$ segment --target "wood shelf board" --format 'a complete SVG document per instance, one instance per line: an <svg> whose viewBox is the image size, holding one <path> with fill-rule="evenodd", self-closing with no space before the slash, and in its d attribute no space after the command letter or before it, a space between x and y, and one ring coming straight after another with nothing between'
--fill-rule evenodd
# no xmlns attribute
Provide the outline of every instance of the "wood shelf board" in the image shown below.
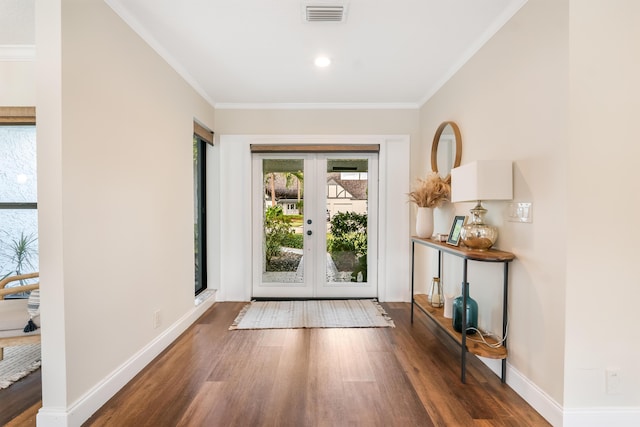
<svg viewBox="0 0 640 427"><path fill-rule="evenodd" d="M474 250L463 246L455 246L442 242L428 238L421 238L416 236L412 236L411 239L413 242L427 246L471 260L490 262L509 262L515 259L515 254L493 248L485 251Z"/></svg>
<svg viewBox="0 0 640 427"><path fill-rule="evenodd" d="M414 297L415 305L419 308L429 317L433 320L453 338L460 346L462 343L462 334L454 330L451 318L444 318L444 312L443 308L434 308L429 304L427 295L417 293ZM486 346L485 344L470 340L477 339L474 335L467 335L466 346L469 352L478 356L494 359L505 359L508 355L507 349L503 346L495 348ZM497 343L497 340L491 337L484 337L487 342L493 344Z"/></svg>

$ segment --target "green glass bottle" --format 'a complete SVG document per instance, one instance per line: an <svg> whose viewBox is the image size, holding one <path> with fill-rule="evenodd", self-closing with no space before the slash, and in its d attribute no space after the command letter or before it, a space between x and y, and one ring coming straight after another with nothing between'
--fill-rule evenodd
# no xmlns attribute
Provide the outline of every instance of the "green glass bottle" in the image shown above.
<svg viewBox="0 0 640 427"><path fill-rule="evenodd" d="M476 301L469 296L468 289L467 291L466 321L467 323L467 335L475 334L477 330L469 328L477 328L478 324L478 306ZM463 296L461 295L454 299L452 308L453 314L452 322L454 330L461 333L462 331L462 318ZM465 287L463 283L462 289L464 293Z"/></svg>

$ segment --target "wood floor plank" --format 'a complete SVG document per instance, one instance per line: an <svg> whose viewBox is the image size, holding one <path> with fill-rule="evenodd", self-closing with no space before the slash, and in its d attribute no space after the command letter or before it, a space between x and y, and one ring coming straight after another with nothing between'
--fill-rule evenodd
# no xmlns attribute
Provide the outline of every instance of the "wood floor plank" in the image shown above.
<svg viewBox="0 0 640 427"><path fill-rule="evenodd" d="M373 368L380 395L377 404L386 408L393 422L399 425L409 425L416 420L423 420L421 425L426 426L430 426L434 425L429 414L421 403L420 399L406 374L403 372L402 367L395 355L391 352L372 352L369 356L372 368ZM393 402L393 405L387 405L388 402Z"/></svg>
<svg viewBox="0 0 640 427"><path fill-rule="evenodd" d="M375 381L375 375L371 366L365 344L365 337L371 329L337 329L332 331L335 338L333 345L328 351L337 352L339 357L338 369L341 377L345 381L361 381L370 382Z"/></svg>
<svg viewBox="0 0 640 427"><path fill-rule="evenodd" d="M379 427L401 425L396 423L389 411L387 405L381 406L379 400L381 394L377 382L367 382L359 381L355 382L349 381L344 381L345 393L344 398L347 399L350 409L347 413L347 418L337 425L356 426L366 426ZM415 424L401 424L405 426L416 425Z"/></svg>
<svg viewBox="0 0 640 427"><path fill-rule="evenodd" d="M207 381L202 386L178 422L176 427L189 427L195 424L196 420L205 420L212 425L216 425L216 416L220 414L226 397L224 391L224 383Z"/></svg>
<svg viewBox="0 0 640 427"><path fill-rule="evenodd" d="M268 404L268 410L264 418L264 425L272 426L283 425L311 425L313 414L307 410L307 399L303 392L307 387L309 376L308 370L310 354L310 335L309 330L301 329L289 329L287 333L278 365L274 373L274 386L267 398Z"/></svg>
<svg viewBox="0 0 640 427"><path fill-rule="evenodd" d="M410 305L403 303L382 304L396 324L396 328L263 330L229 331L228 327L245 303L217 303L172 345L130 382L86 422L84 426L213 426L303 426L307 427L378 426L513 426L521 427L550 425L474 356L468 359L467 384L459 383L459 348L421 313L416 312L414 324L410 322ZM16 427L30 426L26 411L23 419L15 419Z"/></svg>
<svg viewBox="0 0 640 427"><path fill-rule="evenodd" d="M224 397L225 405L220 414L216 414L216 422L220 418L226 424L207 424L211 425L232 425L236 426L251 425L258 425L265 420L265 414L272 413L274 409L271 402L266 397L272 395L276 381L276 373L282 359L283 348L275 347L267 347L256 350L260 356L256 357L248 356L255 361L250 367L242 372L237 372L235 376L226 381L225 393Z"/></svg>
<svg viewBox="0 0 640 427"><path fill-rule="evenodd" d="M0 426L4 426L12 420L21 415L23 412L28 411L35 405L41 405L41 370L38 369L5 389L0 389Z"/></svg>
<svg viewBox="0 0 640 427"><path fill-rule="evenodd" d="M262 330L260 334L257 339L257 346L262 347L267 347L274 346L281 347L284 345L287 335L287 329L265 329L267 330Z"/></svg>
<svg viewBox="0 0 640 427"><path fill-rule="evenodd" d="M461 403L455 391L459 384L458 373L459 366L456 358L456 348L448 345L447 336L442 337L446 341L439 341L422 322L422 318L417 314L410 334L395 334L394 339L396 343L396 356L403 369L407 374L423 405L435 423L444 426L452 420L456 420L457 425L472 425L473 419ZM395 321L403 321L399 326L405 324L405 307L401 306L398 310L391 307L388 311ZM435 346L441 346L439 351L432 351Z"/></svg>
<svg viewBox="0 0 640 427"><path fill-rule="evenodd" d="M319 426L334 426L344 422L349 412L349 401L344 399L345 393L344 380L336 368L340 362L340 355L335 350L335 342L334 335L326 329L313 329L310 334L310 342L308 376L308 382L306 390L307 407L316 409L313 415L312 425Z"/></svg>
<svg viewBox="0 0 640 427"><path fill-rule="evenodd" d="M39 401L33 405L10 421L2 424L3 426L8 427L31 427L36 425L36 420L37 414L39 410L42 406L42 402Z"/></svg>

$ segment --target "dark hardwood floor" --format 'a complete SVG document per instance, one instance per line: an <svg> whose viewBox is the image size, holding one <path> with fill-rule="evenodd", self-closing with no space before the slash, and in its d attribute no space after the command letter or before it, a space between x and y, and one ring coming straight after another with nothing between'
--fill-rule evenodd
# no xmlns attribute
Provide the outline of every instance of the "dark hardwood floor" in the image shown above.
<svg viewBox="0 0 640 427"><path fill-rule="evenodd" d="M41 406L41 371L39 369L13 384L8 388L0 390L0 426L5 426L9 425L14 426L35 426L35 416L38 410ZM25 419L32 418L27 424L21 424ZM12 420L12 424L8 423Z"/></svg>
<svg viewBox="0 0 640 427"><path fill-rule="evenodd" d="M382 304L396 323L396 328L360 329L227 330L244 303L218 303L184 334L86 422L85 426L401 426L548 426L547 422L475 357L468 357L467 384L461 384L459 378L459 348L417 309L414 324L410 324L410 305L403 303Z"/></svg>

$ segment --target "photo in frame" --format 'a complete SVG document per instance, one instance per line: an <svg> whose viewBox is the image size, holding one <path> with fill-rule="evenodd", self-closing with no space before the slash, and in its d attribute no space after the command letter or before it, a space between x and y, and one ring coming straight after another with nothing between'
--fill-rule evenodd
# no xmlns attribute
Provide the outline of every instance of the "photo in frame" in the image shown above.
<svg viewBox="0 0 640 427"><path fill-rule="evenodd" d="M453 221L447 241L447 243L451 245L458 246L460 241L460 237L462 228L466 220L467 216L455 216Z"/></svg>

